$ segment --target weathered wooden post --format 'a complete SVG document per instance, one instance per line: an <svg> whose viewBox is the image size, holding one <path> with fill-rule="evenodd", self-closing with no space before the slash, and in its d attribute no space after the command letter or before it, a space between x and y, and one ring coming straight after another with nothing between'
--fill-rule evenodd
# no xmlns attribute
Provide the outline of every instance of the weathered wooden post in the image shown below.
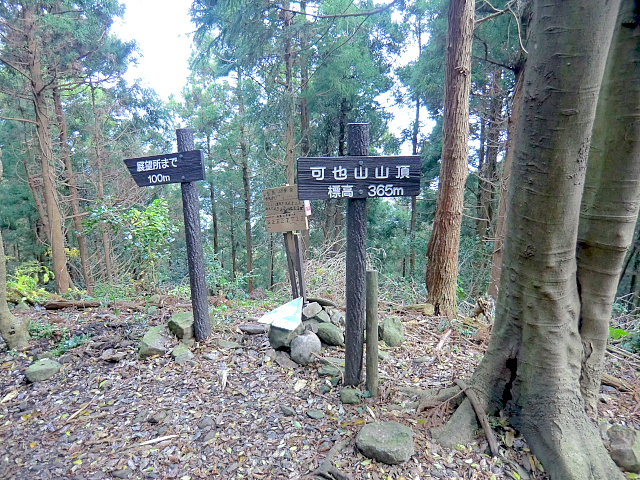
<svg viewBox="0 0 640 480"><path fill-rule="evenodd" d="M361 380L363 357L365 302L366 241L367 235L366 198L350 198L347 204L347 239L346 268L345 363L345 372L344 381L346 385L358 385ZM369 143L369 125L361 123L349 123L347 134L348 156L367 156ZM365 160L359 160L359 165L364 166Z"/></svg>
<svg viewBox="0 0 640 480"><path fill-rule="evenodd" d="M348 124L348 156L331 158L327 157L307 157L298 159L298 199L303 200L348 198L346 279L345 385L357 385L361 380L363 357L365 303L366 239L367 235L366 216L366 197L396 197L416 195L420 193L420 156L368 156L368 124Z"/></svg>
<svg viewBox="0 0 640 480"><path fill-rule="evenodd" d="M196 185L194 181L183 182L181 184L187 253L193 314L194 318L194 333L197 341L202 340L210 335L211 329L208 312L207 292L199 212L199 203ZM176 133L178 152L186 152L194 149L193 132L189 129L177 129Z"/></svg>
<svg viewBox="0 0 640 480"><path fill-rule="evenodd" d="M143 187L175 183L181 183L187 252L194 321L194 331L196 340L200 341L207 337L211 331L208 314L206 283L199 214L199 202L195 182L205 178L203 156L202 151L193 149L194 144L192 131L188 129L177 129L176 134L179 152L145 157L126 159L124 161L135 182L139 187Z"/></svg>
<svg viewBox="0 0 640 480"><path fill-rule="evenodd" d="M378 397L378 295L378 272L374 270L367 270L366 273L366 385L371 397Z"/></svg>

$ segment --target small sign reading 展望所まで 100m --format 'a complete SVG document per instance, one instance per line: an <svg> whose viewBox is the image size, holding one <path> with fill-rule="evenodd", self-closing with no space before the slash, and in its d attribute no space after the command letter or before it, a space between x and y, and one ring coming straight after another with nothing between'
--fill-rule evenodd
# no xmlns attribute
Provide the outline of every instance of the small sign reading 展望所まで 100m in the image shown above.
<svg viewBox="0 0 640 480"><path fill-rule="evenodd" d="M344 157L311 157L298 159L297 168L298 198L302 200L325 200L335 198L357 198L414 196L420 193L420 156L346 156Z"/></svg>
<svg viewBox="0 0 640 480"><path fill-rule="evenodd" d="M190 151L145 157L128 159L124 161L133 178L139 187L173 183L182 183L194 181L204 180L205 176L204 171L204 167L203 154L201 150Z"/></svg>

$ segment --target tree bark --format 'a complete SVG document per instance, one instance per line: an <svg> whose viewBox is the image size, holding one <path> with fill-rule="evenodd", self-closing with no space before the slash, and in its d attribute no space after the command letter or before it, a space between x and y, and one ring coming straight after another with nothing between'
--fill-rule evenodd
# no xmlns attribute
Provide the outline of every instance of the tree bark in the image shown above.
<svg viewBox="0 0 640 480"><path fill-rule="evenodd" d="M471 50L473 33L475 0L451 0L448 13L449 21L445 62L445 102L443 124L443 139L442 162L433 229L428 245L427 252L428 260L426 278L428 293L428 302L433 304L437 315L454 316L457 312L456 292L458 268L458 254L465 182L467 173L469 125L469 107Z"/></svg>
<svg viewBox="0 0 640 480"><path fill-rule="evenodd" d="M619 1L578 0L561 2L534 1L528 64L524 79L522 118L518 124L509 196L503 265L495 322L488 348L471 381L484 410L490 412L506 407L512 424L524 435L532 451L539 459L552 480L607 480L624 478L604 448L596 428L587 415L580 387L583 350L580 333L581 296L578 287L576 249L582 197L597 102L611 40L616 23ZM465 401L446 426L432 430L435 439L461 442L470 432L469 403ZM606 214L614 217L626 211L626 205L618 204ZM626 7L633 6L633 0L624 0Z"/></svg>
<svg viewBox="0 0 640 480"><path fill-rule="evenodd" d="M94 131L93 140L96 157L97 185L97 196L100 201L104 203L103 156L101 130L99 124L99 119L95 101L95 88L93 84L90 84L92 104L92 108L94 120ZM113 265L111 255L111 244L108 231L107 226L104 222L100 222L99 228L101 233L104 253L104 257L107 279L108 282L112 282L114 278Z"/></svg>
<svg viewBox="0 0 640 480"><path fill-rule="evenodd" d="M517 69L516 74L512 105L511 115L508 122L506 152L502 167L502 174L498 204L498 208L495 234L490 277L490 281L487 294L497 301L502 262L503 246L503 241L505 233L506 215L508 194L510 177L513 161L514 153L515 128L517 127L522 103L522 95L525 63Z"/></svg>
<svg viewBox="0 0 640 480"><path fill-rule="evenodd" d="M289 0L283 1L284 34L285 42L284 46L285 80L285 120L286 124L285 129L285 152L286 174L287 183L290 185L295 185L294 145L294 113L293 90L293 63L294 55L292 51L291 28L293 21L292 14L289 10L290 4Z"/></svg>
<svg viewBox="0 0 640 480"><path fill-rule="evenodd" d="M93 292L93 279L91 273L89 262L89 258L85 236L83 231L76 178L73 168L68 141L67 127L66 122L62 108L60 93L57 85L52 88L52 93L59 130L60 149L63 159L67 176L70 200L73 216L75 235L78 246L83 277L87 294L92 296Z"/></svg>
<svg viewBox="0 0 640 480"><path fill-rule="evenodd" d="M42 174L44 198L50 230L50 242L57 293L65 293L70 287L70 280L67 269L65 246L61 215L58 202L58 197L53 166L53 152L50 134L50 128L40 54L39 46L35 34L35 22L34 13L28 5L24 7L24 27L26 38L26 47L28 58L29 77L36 124L36 128L40 150L40 161Z"/></svg>
<svg viewBox="0 0 640 480"><path fill-rule="evenodd" d="M6 261L2 237L0 232L0 335L7 345L8 349L13 350L22 350L26 349L28 345L27 337L28 317L16 318L11 312L8 307L7 300L6 275ZM0 160L0 180L2 179L3 167Z"/></svg>
<svg viewBox="0 0 640 480"><path fill-rule="evenodd" d="M236 90L240 121L239 125L242 175L243 187L244 211L246 251L246 257L247 289L248 293L253 293L253 278L250 276L253 269L253 254L251 232L251 202L250 179L250 172L248 154L248 150L244 126L244 106L241 87L242 77L242 73L240 68L238 68L238 82Z"/></svg>
<svg viewBox="0 0 640 480"><path fill-rule="evenodd" d="M589 414L595 418L597 414L597 404L608 334L609 321L625 256L633 241L640 198L640 52L637 47L640 39L640 27L620 26L622 22L633 22L633 1L623 0L617 30L613 40L601 89L589 153L588 167L581 207L577 248L578 282L581 302L580 329L583 351L582 361L581 390Z"/></svg>

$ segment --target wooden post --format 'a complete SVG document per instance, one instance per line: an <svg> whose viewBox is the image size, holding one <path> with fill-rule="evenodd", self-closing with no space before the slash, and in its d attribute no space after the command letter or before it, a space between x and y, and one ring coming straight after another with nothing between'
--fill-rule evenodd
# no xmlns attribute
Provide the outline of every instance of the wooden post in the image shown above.
<svg viewBox="0 0 640 480"><path fill-rule="evenodd" d="M304 258L303 247L300 234L294 234L296 251L296 268L298 273L299 287L299 294L303 299L303 303L306 302L306 287L304 273Z"/></svg>
<svg viewBox="0 0 640 480"><path fill-rule="evenodd" d="M366 273L366 385L371 397L378 397L378 272L374 270L368 270Z"/></svg>
<svg viewBox="0 0 640 480"><path fill-rule="evenodd" d="M366 209L366 198L348 199L347 214L347 242L346 265L346 305L345 364L345 374L344 379L345 385L358 385L361 380L363 358L365 301L366 242L367 234ZM349 123L348 128L347 142L348 146L348 156L368 156L369 134L368 124Z"/></svg>
<svg viewBox="0 0 640 480"><path fill-rule="evenodd" d="M287 267L289 274L292 291L292 298L295 299L299 297L298 287L296 277L296 270L295 266L296 262L295 257L295 248L293 238L293 232L284 232L283 235L284 239L285 249L287 260Z"/></svg>
<svg viewBox="0 0 640 480"><path fill-rule="evenodd" d="M211 329L208 313L207 293L204 262L199 213L199 202L195 181L181 183L187 252L194 323L194 331L196 340L201 341L210 335ZM194 149L193 132L189 129L176 129L178 152L184 152Z"/></svg>

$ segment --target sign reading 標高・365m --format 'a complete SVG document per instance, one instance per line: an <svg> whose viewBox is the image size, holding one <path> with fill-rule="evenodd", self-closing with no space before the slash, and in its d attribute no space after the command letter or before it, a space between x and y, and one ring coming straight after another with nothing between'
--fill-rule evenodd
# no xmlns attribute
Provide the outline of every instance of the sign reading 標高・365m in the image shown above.
<svg viewBox="0 0 640 480"><path fill-rule="evenodd" d="M138 158L126 159L125 163L133 178L139 187L173 183L185 183L195 181L204 180L205 176L204 168L203 155L202 150L191 150L189 151Z"/></svg>
<svg viewBox="0 0 640 480"><path fill-rule="evenodd" d="M298 198L302 200L325 200L335 198L357 198L413 196L420 194L420 156L344 156L342 157L315 157L299 158L297 164Z"/></svg>

